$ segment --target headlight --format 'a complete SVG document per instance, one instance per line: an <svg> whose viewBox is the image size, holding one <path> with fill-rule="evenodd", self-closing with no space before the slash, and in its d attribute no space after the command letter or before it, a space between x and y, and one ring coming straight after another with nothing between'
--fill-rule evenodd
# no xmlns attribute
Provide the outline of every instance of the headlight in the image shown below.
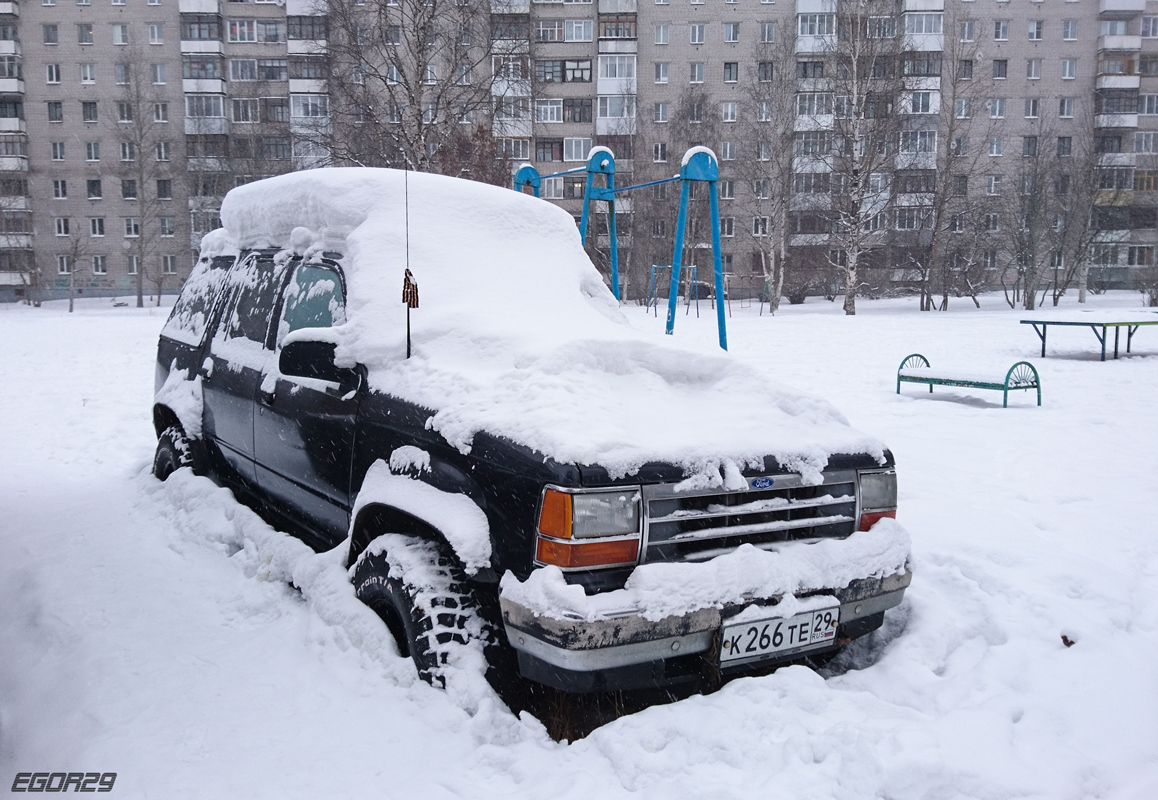
<svg viewBox="0 0 1158 800"><path fill-rule="evenodd" d="M897 507L897 486L895 470L880 472L866 472L860 473L860 494L862 510L890 509Z"/></svg>
<svg viewBox="0 0 1158 800"><path fill-rule="evenodd" d="M554 488L544 489L539 515L536 560L542 563L555 565L565 569L584 568L631 564L637 560L639 546L641 493L637 487L624 489L574 493Z"/></svg>

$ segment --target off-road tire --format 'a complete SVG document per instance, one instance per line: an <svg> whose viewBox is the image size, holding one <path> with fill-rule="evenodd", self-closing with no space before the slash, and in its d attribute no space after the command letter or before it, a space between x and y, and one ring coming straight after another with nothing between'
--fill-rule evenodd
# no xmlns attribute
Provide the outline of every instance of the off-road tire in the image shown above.
<svg viewBox="0 0 1158 800"><path fill-rule="evenodd" d="M461 568L441 543L393 534L386 537L392 548L406 548L407 559L393 558L388 550L373 543L359 559L353 570L352 581L357 597L377 613L392 633L401 654L412 659L421 678L432 685L445 688L448 665L453 663L456 648L464 648L475 644L485 646L493 639L491 628L480 616L478 602ZM416 557L421 563L420 569L413 569Z"/></svg>
<svg viewBox="0 0 1158 800"><path fill-rule="evenodd" d="M153 462L152 471L155 477L162 481L166 480L173 472L183 467L194 468L194 456L191 442L180 427L175 424L164 429L159 436Z"/></svg>

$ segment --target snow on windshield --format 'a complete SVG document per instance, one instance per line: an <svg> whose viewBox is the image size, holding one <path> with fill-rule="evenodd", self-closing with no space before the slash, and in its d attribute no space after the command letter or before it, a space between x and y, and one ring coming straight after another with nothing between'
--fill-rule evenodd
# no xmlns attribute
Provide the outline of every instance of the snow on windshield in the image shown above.
<svg viewBox="0 0 1158 800"><path fill-rule="evenodd" d="M324 249L342 252L348 287L347 323L335 329L339 360L366 364L371 386L432 410L428 425L465 453L481 430L526 445L562 463L599 464L615 475L629 474L651 460L683 465L688 474L707 473L715 481L737 466L759 466L766 454L815 481L832 453L867 453L882 459L882 443L853 430L829 404L778 386L721 351L693 347L674 338L632 330L583 249L571 214L548 203L507 189L442 176L363 168L301 171L232 189L220 211L227 238L237 247L276 246L313 254ZM411 314L414 356L406 360L406 310L401 300L403 275L408 263L420 288L421 306Z"/></svg>

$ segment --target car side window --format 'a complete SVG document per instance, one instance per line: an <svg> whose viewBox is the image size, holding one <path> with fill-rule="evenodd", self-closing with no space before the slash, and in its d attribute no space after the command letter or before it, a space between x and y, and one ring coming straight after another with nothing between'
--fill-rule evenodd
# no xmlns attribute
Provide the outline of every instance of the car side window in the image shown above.
<svg viewBox="0 0 1158 800"><path fill-rule="evenodd" d="M222 332L226 340L242 338L264 345L266 341L270 318L279 282L279 276L283 274L282 268L269 259L255 258L247 261L237 267L230 276L229 282L235 289L234 298L229 314L224 322Z"/></svg>
<svg viewBox="0 0 1158 800"><path fill-rule="evenodd" d="M220 293L220 289L228 270L235 258L229 256L202 259L196 264L185 284L162 333L166 337L191 346L197 346L201 344L208 326L214 305Z"/></svg>
<svg viewBox="0 0 1158 800"><path fill-rule="evenodd" d="M318 264L299 264L286 288L282 316L278 331L278 343L290 332L304 328L326 328L344 324L346 320L344 292L341 276L335 268Z"/></svg>

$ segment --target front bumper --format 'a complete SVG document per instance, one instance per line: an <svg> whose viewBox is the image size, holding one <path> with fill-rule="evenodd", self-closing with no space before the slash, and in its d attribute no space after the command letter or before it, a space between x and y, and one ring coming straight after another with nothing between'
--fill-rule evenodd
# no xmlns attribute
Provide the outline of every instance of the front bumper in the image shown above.
<svg viewBox="0 0 1158 800"><path fill-rule="evenodd" d="M569 691L603 691L670 686L746 669L770 667L800 658L801 650L782 651L754 663L718 666L719 631L728 618L752 604L775 607L780 597L754 598L747 603L721 608L706 608L652 622L633 610L591 621L580 618L558 619L538 615L506 597L499 597L507 639L519 654L520 671L528 678ZM808 593L834 595L841 605L837 642L851 640L880 626L885 611L898 605L912 579L910 570L886 577L855 580L842 589L825 589ZM836 650L838 644L824 650L809 650L809 655Z"/></svg>

